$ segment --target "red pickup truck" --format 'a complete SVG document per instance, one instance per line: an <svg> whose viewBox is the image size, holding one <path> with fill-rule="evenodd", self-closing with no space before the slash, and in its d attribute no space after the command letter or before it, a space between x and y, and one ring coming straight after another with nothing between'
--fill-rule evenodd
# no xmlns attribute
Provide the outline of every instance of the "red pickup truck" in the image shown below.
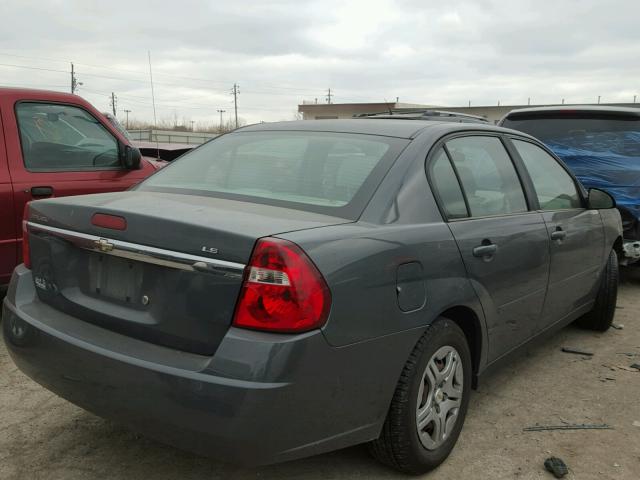
<svg viewBox="0 0 640 480"><path fill-rule="evenodd" d="M165 164L141 156L140 151L107 119L89 103L76 95L57 92L0 87L0 286L7 284L14 268L21 260L22 213L26 202L42 198L124 190L137 183Z"/></svg>

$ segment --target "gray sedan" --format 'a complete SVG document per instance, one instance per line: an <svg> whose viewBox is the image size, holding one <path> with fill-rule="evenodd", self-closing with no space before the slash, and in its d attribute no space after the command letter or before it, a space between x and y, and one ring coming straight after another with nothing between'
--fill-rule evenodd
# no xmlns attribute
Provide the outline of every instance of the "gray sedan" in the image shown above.
<svg viewBox="0 0 640 480"><path fill-rule="evenodd" d="M620 216L609 194L595 189L586 192L560 160L538 141L522 133L489 125L372 118L350 120L286 122L251 126L220 137L188 153L130 191L36 201L24 213L23 264L15 270L3 308L3 332L10 354L20 369L43 386L83 408L181 448L247 465L280 462L367 442L374 456L395 469L422 474L442 463L451 452L462 428L472 389L488 369L508 359L529 342L575 321L586 328L607 331L614 315L622 240Z"/></svg>

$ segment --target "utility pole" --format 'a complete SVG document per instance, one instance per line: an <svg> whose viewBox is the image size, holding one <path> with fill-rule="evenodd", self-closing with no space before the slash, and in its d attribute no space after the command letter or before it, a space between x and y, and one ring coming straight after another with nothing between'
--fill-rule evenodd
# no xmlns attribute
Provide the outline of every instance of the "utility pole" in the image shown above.
<svg viewBox="0 0 640 480"><path fill-rule="evenodd" d="M532 98L528 97L528 103L527 103L530 107L531 103L531 99Z"/></svg>
<svg viewBox="0 0 640 480"><path fill-rule="evenodd" d="M223 113L227 112L225 111L227 110L219 109L216 111L220 114L219 131L222 132L223 124Z"/></svg>
<svg viewBox="0 0 640 480"><path fill-rule="evenodd" d="M190 120L191 126L191 130L193 133L194 129L194 125L195 121L194 120Z"/></svg>
<svg viewBox="0 0 640 480"><path fill-rule="evenodd" d="M117 98L114 92L112 92L111 95L111 100L110 104L112 107L112 111L115 118L116 116Z"/></svg>
<svg viewBox="0 0 640 480"><path fill-rule="evenodd" d="M238 122L237 105L237 97L240 93L238 85L234 83L233 88L234 103L235 119L235 128L237 129L239 126Z"/></svg>
<svg viewBox="0 0 640 480"><path fill-rule="evenodd" d="M601 98L600 94L599 96L598 94L598 99L597 103L600 104Z"/></svg>
<svg viewBox="0 0 640 480"><path fill-rule="evenodd" d="M637 95L634 95L633 100L634 105L636 102Z"/></svg>
<svg viewBox="0 0 640 480"><path fill-rule="evenodd" d="M326 97L327 101L327 104L331 104L331 96L332 98L331 88L328 88L328 93Z"/></svg>
<svg viewBox="0 0 640 480"><path fill-rule="evenodd" d="M76 77L75 74L74 65L72 61L71 63L71 93L74 95L79 85L80 86L84 84L82 82L78 82Z"/></svg>
<svg viewBox="0 0 640 480"><path fill-rule="evenodd" d="M125 112L126 116L126 128L128 131L129 127L129 113L131 113L131 110L127 109L122 110Z"/></svg>

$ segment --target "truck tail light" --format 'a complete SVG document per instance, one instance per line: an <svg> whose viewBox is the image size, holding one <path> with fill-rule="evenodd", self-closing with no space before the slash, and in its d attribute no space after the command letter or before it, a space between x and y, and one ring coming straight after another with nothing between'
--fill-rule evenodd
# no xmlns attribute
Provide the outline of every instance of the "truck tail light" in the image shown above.
<svg viewBox="0 0 640 480"><path fill-rule="evenodd" d="M28 228L27 224L29 219L29 203L26 203L23 211L22 230L22 252L23 262L26 268L31 269L31 263L29 243L29 235Z"/></svg>
<svg viewBox="0 0 640 480"><path fill-rule="evenodd" d="M273 238L264 238L258 240L254 248L249 264L246 268L244 279L234 316L233 325L239 327L276 332L302 332L318 328L324 325L327 319L331 302L330 290L320 272L299 246L289 241Z"/></svg>

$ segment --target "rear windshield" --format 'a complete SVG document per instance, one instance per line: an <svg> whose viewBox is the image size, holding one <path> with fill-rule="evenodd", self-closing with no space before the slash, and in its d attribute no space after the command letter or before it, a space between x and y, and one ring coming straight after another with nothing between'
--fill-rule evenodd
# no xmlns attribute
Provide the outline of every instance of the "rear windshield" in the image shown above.
<svg viewBox="0 0 640 480"><path fill-rule="evenodd" d="M261 132L238 132L222 136L190 152L158 172L140 185L139 189L214 196L295 208L351 218L359 215L389 167L407 141L395 138L356 134L305 132L265 131Z"/></svg>
<svg viewBox="0 0 640 480"><path fill-rule="evenodd" d="M503 126L527 133L539 139L562 157L566 152L582 151L611 153L628 157L640 157L640 119L632 117L628 118L614 117L604 115L592 116L583 114L579 116L563 116L512 118L508 118L504 121Z"/></svg>

